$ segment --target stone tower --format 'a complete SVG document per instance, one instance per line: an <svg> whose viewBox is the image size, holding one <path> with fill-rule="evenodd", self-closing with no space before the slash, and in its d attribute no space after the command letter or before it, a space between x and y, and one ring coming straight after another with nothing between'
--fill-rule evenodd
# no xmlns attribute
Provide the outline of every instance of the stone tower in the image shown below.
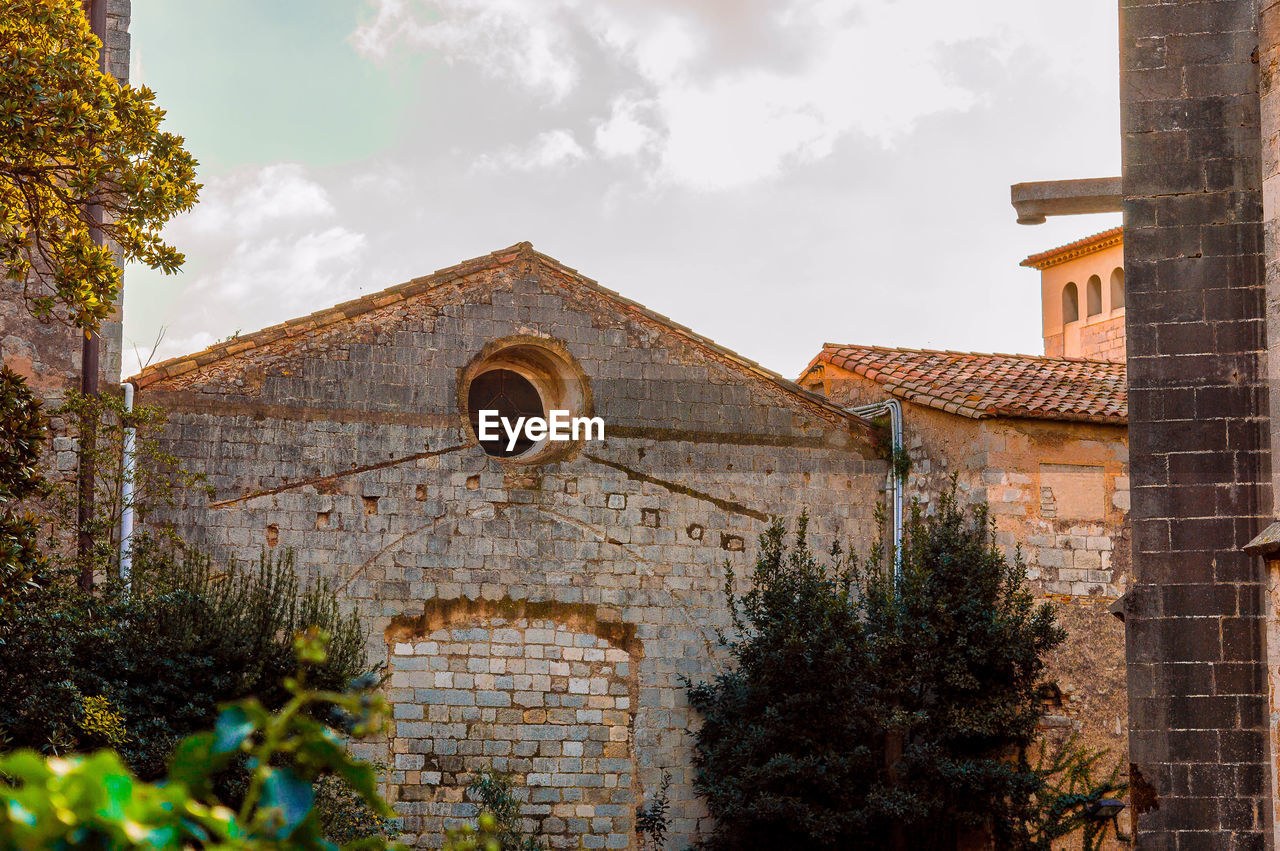
<svg viewBox="0 0 1280 851"><path fill-rule="evenodd" d="M1132 798L1139 848L1275 848L1268 693L1275 674L1266 665L1266 567L1242 549L1273 517L1267 380L1267 284L1275 288L1275 241L1264 242L1264 220L1276 212L1264 200L1264 177L1276 172L1275 115L1269 92L1275 59L1274 0L1219 0L1215 2L1120 0L1124 242L1129 389L1134 589L1125 601L1129 698Z"/></svg>
<svg viewBox="0 0 1280 851"><path fill-rule="evenodd" d="M1044 355L1054 357L1067 357L1116 362L1125 361L1125 281L1123 265L1123 228L1116 227L1028 257L1020 265L1039 270L1041 274L1042 314Z"/></svg>

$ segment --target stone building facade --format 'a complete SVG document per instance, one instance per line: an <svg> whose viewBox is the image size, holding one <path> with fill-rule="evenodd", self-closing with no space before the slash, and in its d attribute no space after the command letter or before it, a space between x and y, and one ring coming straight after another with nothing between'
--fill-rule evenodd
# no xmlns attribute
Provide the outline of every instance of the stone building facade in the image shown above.
<svg viewBox="0 0 1280 851"><path fill-rule="evenodd" d="M395 725L379 756L389 765L388 790L412 839L428 844L472 809L462 801L467 776L487 766L513 773L530 795L526 812L558 846L635 848L634 807L671 772L672 848L697 837L704 812L691 787L691 717L682 682L712 677L721 663L714 630L729 625L722 595L725 562L749 571L758 535L775 515L791 519L808 508L820 548L839 536L861 549L877 536L874 517L886 473L867 422L521 245L152 368L133 379L141 401L169 410L165 446L215 489L154 522L169 523L224 562L254 561L262 548L292 548L305 575L327 580L360 609L371 631L371 661L387 662ZM477 441L474 404L496 388L498 402L600 416L605 439L535 444L509 457Z"/></svg>
<svg viewBox="0 0 1280 851"><path fill-rule="evenodd" d="M911 461L904 494L908 504L917 500L925 510L955 482L960 502L985 505L995 523L997 540L1011 560L1019 549L1027 566L1030 585L1039 598L1052 601L1068 637L1049 662L1049 677L1058 691L1047 696L1044 729L1051 738L1075 732L1087 746L1109 750L1109 760L1127 764L1124 625L1109 611L1130 584L1128 519L1130 492L1124 364L1030 356L928 351L828 344L813 360L798 381L845 406L861 406L896 397L902 406L903 445Z"/></svg>

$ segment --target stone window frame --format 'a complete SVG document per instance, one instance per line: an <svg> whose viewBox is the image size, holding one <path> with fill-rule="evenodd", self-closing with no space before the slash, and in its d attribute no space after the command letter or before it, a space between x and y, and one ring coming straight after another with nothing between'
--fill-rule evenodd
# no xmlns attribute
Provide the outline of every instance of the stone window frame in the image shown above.
<svg viewBox="0 0 1280 851"><path fill-rule="evenodd" d="M524 334L505 337L489 342L459 371L457 386L458 413L464 435L487 458L505 467L547 464L577 456L586 439L554 442L544 439L523 454L507 457L491 455L484 450L472 425L469 407L470 384L477 376L495 369L510 370L525 378L534 386L542 400L545 411L568 410L571 417L594 417L594 401L589 377L563 342L553 338Z"/></svg>

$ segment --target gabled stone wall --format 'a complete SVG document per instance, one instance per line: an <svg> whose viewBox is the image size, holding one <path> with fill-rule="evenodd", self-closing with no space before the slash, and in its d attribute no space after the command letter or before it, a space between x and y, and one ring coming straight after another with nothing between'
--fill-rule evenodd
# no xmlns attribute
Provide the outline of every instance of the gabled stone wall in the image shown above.
<svg viewBox="0 0 1280 851"><path fill-rule="evenodd" d="M143 388L139 400L170 409L165 446L207 477L216 495L192 494L182 509L150 521L170 524L225 563L255 561L262 549L293 549L306 576L326 579L362 612L371 631L370 659L389 663L396 727L377 755L390 766L387 785L412 841L436 843L441 828L469 812L462 789L476 770L488 766L513 772L533 818L558 847L635 847L633 809L671 772L672 847L683 847L705 828L703 806L692 791L691 737L698 722L687 706L684 682L712 677L724 662L714 631L730 626L722 595L726 561L742 576L753 564L757 536L775 515L791 519L807 508L819 551L838 536L863 550L877 534L873 514L882 497L885 464L874 457L865 426L623 303L535 264L483 271L342 321L197 365L202 357L166 368L173 376ZM547 463L526 464L489 457L475 444L459 408L459 381L485 346L510 337L544 340L572 357L588 380L594 411L606 421L606 437Z"/></svg>

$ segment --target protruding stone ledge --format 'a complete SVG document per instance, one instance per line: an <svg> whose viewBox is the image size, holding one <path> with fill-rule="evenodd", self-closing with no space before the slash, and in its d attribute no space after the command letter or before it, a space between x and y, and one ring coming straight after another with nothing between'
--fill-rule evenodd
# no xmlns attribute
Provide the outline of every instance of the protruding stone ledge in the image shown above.
<svg viewBox="0 0 1280 851"><path fill-rule="evenodd" d="M1122 181L1120 177L1028 182L1011 185L1011 202L1017 212L1019 224L1044 224L1048 216L1122 212Z"/></svg>
<svg viewBox="0 0 1280 851"><path fill-rule="evenodd" d="M1280 521L1274 521L1264 531L1243 547L1244 552L1250 555L1271 559L1276 558L1280 551Z"/></svg>

